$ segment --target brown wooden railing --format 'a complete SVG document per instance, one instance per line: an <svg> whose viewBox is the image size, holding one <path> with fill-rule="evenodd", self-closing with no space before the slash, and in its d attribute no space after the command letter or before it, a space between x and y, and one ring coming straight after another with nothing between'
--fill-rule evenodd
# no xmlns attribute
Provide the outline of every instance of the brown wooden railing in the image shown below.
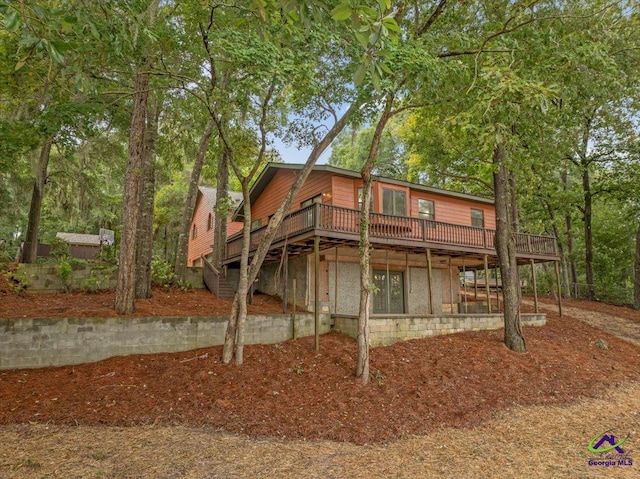
<svg viewBox="0 0 640 479"><path fill-rule="evenodd" d="M371 213L370 218L370 235L372 239L400 240L421 243L431 243L477 249L495 250L494 242L495 230L459 225L417 218ZM297 235L314 229L322 232L360 235L360 211L318 203L304 208L286 216L273 242ZM550 256L557 256L556 242L554 237L516 233L514 236L517 253ZM239 256L241 251L242 233L230 237L227 242L227 258ZM266 226L251 231L251 251L255 250L266 229Z"/></svg>
<svg viewBox="0 0 640 479"><path fill-rule="evenodd" d="M203 280L208 290L212 292L214 295L219 296L220 278L220 274L207 259L203 256L201 256L202 262Z"/></svg>

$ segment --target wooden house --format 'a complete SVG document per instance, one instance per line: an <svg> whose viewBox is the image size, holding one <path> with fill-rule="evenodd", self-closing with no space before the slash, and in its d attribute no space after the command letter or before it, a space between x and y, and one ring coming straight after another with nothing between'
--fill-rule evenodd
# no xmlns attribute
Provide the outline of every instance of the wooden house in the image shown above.
<svg viewBox="0 0 640 479"><path fill-rule="evenodd" d="M372 277L377 289L372 304L373 317L416 317L477 312L491 313L491 304L485 301L491 291L466 290L468 272L484 271L485 275L498 264L494 243L495 211L493 200L377 176L373 182L372 214L370 219L371 261ZM335 317L355 317L359 308L359 233L362 181L359 173L326 165L317 165L295 198L270 249L255 286L261 292L280 295L289 304L295 301L299 308L328 313ZM303 165L269 163L251 188L252 220L251 246L254 251L271 216L282 202ZM517 233L515 236L518 264L529 264L559 260L556 243L553 237ZM228 237L225 263L231 283L239 263L242 237L237 234ZM242 221L242 203L233 219Z"/></svg>
<svg viewBox="0 0 640 479"><path fill-rule="evenodd" d="M217 190L214 188L200 186L198 190L195 208L191 220L188 244L187 266L202 266L201 261L201 257L209 258L212 252L212 247L214 240L215 208ZM234 222L229 214L227 221L227 235L232 235L242 230L242 222ZM229 195L233 203L234 208L242 199L242 194L237 192L229 191Z"/></svg>

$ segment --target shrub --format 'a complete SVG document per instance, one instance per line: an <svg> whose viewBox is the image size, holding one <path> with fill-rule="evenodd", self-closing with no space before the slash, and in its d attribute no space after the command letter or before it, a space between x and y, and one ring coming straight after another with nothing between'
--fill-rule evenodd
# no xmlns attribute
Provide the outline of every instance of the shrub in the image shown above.
<svg viewBox="0 0 640 479"><path fill-rule="evenodd" d="M155 257L152 261L151 268L151 279L153 285L168 288L176 284L176 277L171 264L160 258Z"/></svg>
<svg viewBox="0 0 640 479"><path fill-rule="evenodd" d="M72 272L72 268L70 263L65 259L60 261L58 266L57 275L62 281L65 290L69 290L69 280L71 276Z"/></svg>
<svg viewBox="0 0 640 479"><path fill-rule="evenodd" d="M71 257L70 248L69 243L59 238L54 238L51 242L51 247L50 256L57 259L67 259Z"/></svg>

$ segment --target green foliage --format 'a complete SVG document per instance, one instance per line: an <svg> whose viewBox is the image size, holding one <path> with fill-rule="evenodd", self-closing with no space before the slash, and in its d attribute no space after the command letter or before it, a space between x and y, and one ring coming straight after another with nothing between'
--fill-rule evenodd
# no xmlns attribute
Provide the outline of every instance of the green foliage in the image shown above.
<svg viewBox="0 0 640 479"><path fill-rule="evenodd" d="M58 265L57 272L57 276L61 279L66 290L68 290L69 286L69 281L71 277L72 271L73 271L70 263L65 259L61 259Z"/></svg>
<svg viewBox="0 0 640 479"><path fill-rule="evenodd" d="M69 243L59 238L55 238L50 242L51 247L50 256L57 260L67 260L71 258L70 247Z"/></svg>
<svg viewBox="0 0 640 479"><path fill-rule="evenodd" d="M18 264L15 268L11 267L6 270L3 274L7 278L9 287L16 293L20 293L26 290L29 284L29 280L25 272L22 264Z"/></svg>
<svg viewBox="0 0 640 479"><path fill-rule="evenodd" d="M85 293L94 293L102 289L101 283L93 272L89 276L83 283L82 288Z"/></svg>
<svg viewBox="0 0 640 479"><path fill-rule="evenodd" d="M100 249L98 257L98 264L107 265L116 265L118 257L118 248L114 245L107 245L103 244Z"/></svg>
<svg viewBox="0 0 640 479"><path fill-rule="evenodd" d="M176 277L174 273L172 265L168 262L158 257L154 257L151 266L151 276L153 285L164 288L168 288L177 285Z"/></svg>

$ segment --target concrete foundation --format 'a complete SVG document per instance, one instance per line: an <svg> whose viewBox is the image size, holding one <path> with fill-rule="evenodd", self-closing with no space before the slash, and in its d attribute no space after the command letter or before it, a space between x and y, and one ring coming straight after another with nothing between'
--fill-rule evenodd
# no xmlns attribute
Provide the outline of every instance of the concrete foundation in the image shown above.
<svg viewBox="0 0 640 479"><path fill-rule="evenodd" d="M436 317L408 316L373 317L369 319L370 341L371 346L389 345L399 341L469 331L492 330L504 328L504 320L502 314L469 314L467 315L444 315ZM357 338L357 316L333 315L334 329L353 338ZM546 324L546 314L522 314L521 318L523 326L542 326Z"/></svg>

